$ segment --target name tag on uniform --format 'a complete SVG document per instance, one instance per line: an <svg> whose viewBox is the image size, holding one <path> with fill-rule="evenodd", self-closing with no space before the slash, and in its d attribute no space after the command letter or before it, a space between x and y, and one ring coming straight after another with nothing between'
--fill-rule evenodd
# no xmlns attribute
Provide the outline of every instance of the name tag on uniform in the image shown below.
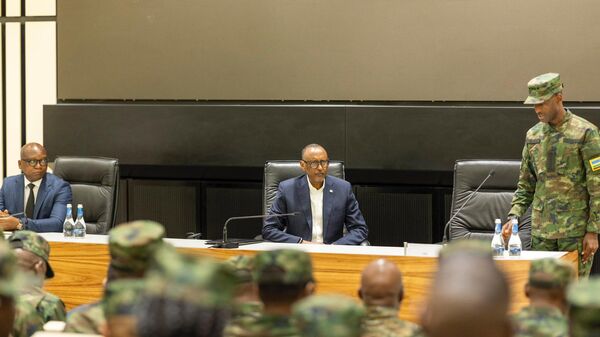
<svg viewBox="0 0 600 337"><path fill-rule="evenodd" d="M600 157L597 157L590 160L589 161L592 171L595 171L600 170Z"/></svg>

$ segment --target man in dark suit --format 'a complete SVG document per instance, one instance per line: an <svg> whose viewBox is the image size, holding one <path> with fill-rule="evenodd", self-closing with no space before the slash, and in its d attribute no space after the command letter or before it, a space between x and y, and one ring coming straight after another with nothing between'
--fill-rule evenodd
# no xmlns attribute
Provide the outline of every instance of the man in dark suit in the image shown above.
<svg viewBox="0 0 600 337"><path fill-rule="evenodd" d="M6 177L0 190L0 228L11 231L25 229L38 232L61 232L66 213L66 204L72 202L72 192L69 184L53 174L47 172L47 151L42 145L35 143L29 143L22 147L18 164L23 174Z"/></svg>
<svg viewBox="0 0 600 337"><path fill-rule="evenodd" d="M276 198L270 209L270 214L281 214L299 212L298 216L267 218L264 222L262 233L264 239L277 242L296 243L316 243L357 245L366 240L368 234L368 230L349 182L327 175L329 160L326 150L318 144L309 144L302 151L301 169L307 174L283 181L279 185ZM348 233L343 235L344 226Z"/></svg>

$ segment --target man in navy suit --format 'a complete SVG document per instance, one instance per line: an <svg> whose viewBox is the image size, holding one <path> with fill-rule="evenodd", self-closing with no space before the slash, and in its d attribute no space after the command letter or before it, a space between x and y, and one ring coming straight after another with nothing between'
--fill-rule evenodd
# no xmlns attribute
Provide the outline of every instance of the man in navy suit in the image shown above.
<svg viewBox="0 0 600 337"><path fill-rule="evenodd" d="M66 213L66 204L72 202L72 192L69 184L60 178L50 173L46 173L48 163L46 150L42 145L35 143L29 143L22 147L18 164L23 174L6 177L0 190L0 229L11 231L25 229L38 232L61 232Z"/></svg>
<svg viewBox="0 0 600 337"><path fill-rule="evenodd" d="M315 243L357 245L366 240L368 235L368 230L350 184L344 180L327 175L329 160L326 150L318 144L309 144L302 151L301 169L307 174L283 181L279 185L277 195L270 209L270 214L281 214L298 212L299 215L287 217L275 217L267 218L264 222L262 232L264 239L277 242L296 243ZM347 230L347 234L343 235L344 226Z"/></svg>

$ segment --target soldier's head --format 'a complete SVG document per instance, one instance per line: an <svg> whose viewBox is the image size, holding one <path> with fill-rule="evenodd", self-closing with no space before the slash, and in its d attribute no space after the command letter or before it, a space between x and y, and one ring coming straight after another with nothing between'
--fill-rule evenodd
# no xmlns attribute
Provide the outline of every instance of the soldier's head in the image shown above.
<svg viewBox="0 0 600 337"><path fill-rule="evenodd" d="M18 285L20 282L18 279L18 269L15 255L7 243L2 240L0 242L0 337L7 337L12 329L13 323L15 316L15 301L18 294Z"/></svg>
<svg viewBox="0 0 600 337"><path fill-rule="evenodd" d="M105 323L100 329L104 336L117 337L133 337L137 336L137 329L136 306L145 287L144 281L140 279L124 279L122 280L114 280L108 284L102 301Z"/></svg>
<svg viewBox="0 0 600 337"><path fill-rule="evenodd" d="M301 152L302 160L299 162L302 169L307 175L311 184L316 188L320 188L322 185L327 174L329 166L329 158L327 152L324 147L318 144L310 144L305 146Z"/></svg>
<svg viewBox="0 0 600 337"><path fill-rule="evenodd" d="M539 120L544 123L549 123L555 125L562 121L564 115L563 98L562 94L563 86L559 74L555 73L547 73L538 76L530 80L528 84L529 95L523 104L530 104L534 105L534 108Z"/></svg>
<svg viewBox="0 0 600 337"><path fill-rule="evenodd" d="M146 276L146 286L137 310L138 328L138 336L143 337L198 336L220 336L228 319L237 280L233 271L225 265L206 258L200 258L179 254L175 250L165 247L158 250L156 254L157 264L152 266Z"/></svg>
<svg viewBox="0 0 600 337"><path fill-rule="evenodd" d="M300 301L294 306L292 316L300 332L300 335L304 337L358 337L362 335L361 326L361 322L365 314L364 308L352 299L341 295L314 295Z"/></svg>
<svg viewBox="0 0 600 337"><path fill-rule="evenodd" d="M532 303L555 306L565 313L567 312L566 292L566 288L575 279L575 273L572 267L567 263L557 259L549 258L545 258L532 261L529 273L529 280L525 287L525 293Z"/></svg>
<svg viewBox="0 0 600 337"><path fill-rule="evenodd" d="M48 261L49 261L50 247L48 242L43 237L36 233L31 231L24 230L15 232L7 239L10 245L14 250L20 267L24 272L34 275L34 277L30 278L40 286L45 278L50 278L54 277L54 273Z"/></svg>
<svg viewBox="0 0 600 337"><path fill-rule="evenodd" d="M310 256L306 253L298 250L284 249L279 250L265 251L258 253L255 258L255 279L259 287L259 296L265 306L265 311L268 312L274 307L285 308L291 312L291 305L295 302L313 293L315 288L312 269L312 264Z"/></svg>
<svg viewBox="0 0 600 337"><path fill-rule="evenodd" d="M28 143L21 148L20 155L20 159L18 162L18 166L26 178L31 182L37 181L45 176L48 165L47 152L43 145L36 143Z"/></svg>
<svg viewBox="0 0 600 337"><path fill-rule="evenodd" d="M439 260L439 266L434 279L422 320L423 327L429 337L507 337L512 335L511 324L507 314L509 306L509 291L508 284L503 274L498 268L492 258L491 251L487 252L478 247L458 243L464 248L450 247L444 252Z"/></svg>
<svg viewBox="0 0 600 337"><path fill-rule="evenodd" d="M401 274L396 265L393 263L384 259L378 259L367 265L362 272L360 289L359 290L359 296L363 301L366 306L381 306L393 308L398 308L403 298L403 287Z"/></svg>
<svg viewBox="0 0 600 337"><path fill-rule="evenodd" d="M152 221L142 220L123 224L116 227L109 232L109 249L111 258L109 268L109 281L113 279L130 278L139 278L143 277L157 249L162 246L165 233L164 227L160 224Z"/></svg>
<svg viewBox="0 0 600 337"><path fill-rule="evenodd" d="M235 301L239 303L248 302L259 302L258 291L258 287L253 278L254 267L255 261L254 257L245 255L237 255L225 261L225 265L229 266L234 272L237 278L237 283L235 297Z"/></svg>
<svg viewBox="0 0 600 337"><path fill-rule="evenodd" d="M600 336L600 277L592 277L592 278L571 284L568 289L567 296L570 307L569 312L569 337L595 337Z"/></svg>

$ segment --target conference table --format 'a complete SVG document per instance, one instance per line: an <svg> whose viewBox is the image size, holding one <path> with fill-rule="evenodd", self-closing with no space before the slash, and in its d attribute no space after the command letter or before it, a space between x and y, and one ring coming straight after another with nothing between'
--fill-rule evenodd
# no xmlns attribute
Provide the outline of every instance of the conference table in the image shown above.
<svg viewBox="0 0 600 337"><path fill-rule="evenodd" d="M359 246L340 246L309 244L291 244L264 242L241 246L236 249L210 248L204 240L164 239L183 253L222 260L237 255L253 255L260 251L283 248L299 249L308 252L312 258L317 293L340 293L356 298L362 269L370 262L378 258L385 258L395 263L402 273L404 286L404 299L401 304L400 317L414 322L418 322L437 264L437 254L441 245L408 244L403 247ZM56 276L45 283L45 289L61 297L69 310L79 305L96 301L102 296L104 279L109 261L108 235L88 235L84 238L64 238L62 233L42 233L51 245L50 262ZM495 257L498 266L505 272L511 287L511 312L529 303L523 292L527 280L531 260L547 257L562 259L577 267L577 252L550 252L524 251L520 257Z"/></svg>

